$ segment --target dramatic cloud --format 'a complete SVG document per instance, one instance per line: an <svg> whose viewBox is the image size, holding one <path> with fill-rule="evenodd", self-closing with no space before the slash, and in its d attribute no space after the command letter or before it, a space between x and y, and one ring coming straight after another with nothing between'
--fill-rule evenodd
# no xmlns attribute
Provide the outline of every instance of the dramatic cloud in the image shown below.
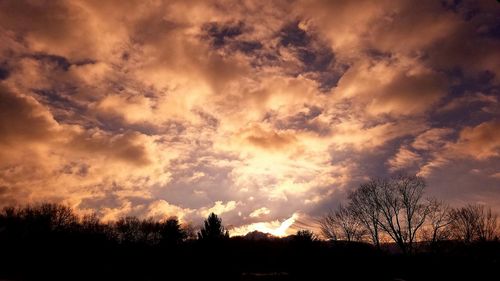
<svg viewBox="0 0 500 281"><path fill-rule="evenodd" d="M48 201L67 203L81 213L95 212L106 221L129 215L162 219L174 216L187 223L199 224L211 211L219 214L234 235L256 230L279 235L293 233L303 223L344 201L347 192L368 178L403 172L420 174L428 180L428 194L457 204L477 202L500 206L500 106L499 28L500 6L496 1L298 1L113 1L4 1L0 2L0 202L0 206Z"/></svg>

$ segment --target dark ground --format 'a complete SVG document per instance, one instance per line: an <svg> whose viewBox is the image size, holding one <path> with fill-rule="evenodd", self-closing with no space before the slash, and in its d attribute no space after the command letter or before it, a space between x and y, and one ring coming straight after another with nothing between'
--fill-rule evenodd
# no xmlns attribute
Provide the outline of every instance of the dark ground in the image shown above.
<svg viewBox="0 0 500 281"><path fill-rule="evenodd" d="M0 279L15 280L500 280L500 242L490 242L467 244L452 242L443 242L424 252L411 255L391 254L386 251L377 250L369 245L357 243L332 243L316 241L296 241L292 239L250 240L239 238L215 242L190 241L177 246L151 246L138 243L125 245L95 237L80 237L69 235L52 235L20 244L14 242L3 240L1 244L0 267Z"/></svg>

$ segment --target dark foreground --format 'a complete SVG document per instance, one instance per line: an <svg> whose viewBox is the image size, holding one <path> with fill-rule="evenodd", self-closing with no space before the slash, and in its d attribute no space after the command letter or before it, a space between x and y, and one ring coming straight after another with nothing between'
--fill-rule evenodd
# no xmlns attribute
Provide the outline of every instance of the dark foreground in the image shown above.
<svg viewBox="0 0 500 281"><path fill-rule="evenodd" d="M40 237L22 245L2 240L0 260L0 279L13 280L499 280L500 242L490 242L467 244L452 242L443 242L431 248L427 246L424 252L410 255L391 254L387 251L376 250L369 245L354 243L332 243L316 241L298 241L291 239L249 240L238 238L214 242L200 241L188 241L180 245L154 246L139 244L120 244L94 237L64 236Z"/></svg>

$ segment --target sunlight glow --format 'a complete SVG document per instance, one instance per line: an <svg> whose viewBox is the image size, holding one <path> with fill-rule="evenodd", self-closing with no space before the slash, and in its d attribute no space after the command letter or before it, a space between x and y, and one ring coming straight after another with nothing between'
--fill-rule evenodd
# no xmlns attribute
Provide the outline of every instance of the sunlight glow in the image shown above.
<svg viewBox="0 0 500 281"><path fill-rule="evenodd" d="M285 220L281 224L279 221L263 222L255 223L240 227L235 228L230 231L232 236L240 235L244 235L249 232L257 231L270 234L276 236L281 237L291 234L288 233L290 228L295 222L298 218L298 214L294 213L291 217Z"/></svg>

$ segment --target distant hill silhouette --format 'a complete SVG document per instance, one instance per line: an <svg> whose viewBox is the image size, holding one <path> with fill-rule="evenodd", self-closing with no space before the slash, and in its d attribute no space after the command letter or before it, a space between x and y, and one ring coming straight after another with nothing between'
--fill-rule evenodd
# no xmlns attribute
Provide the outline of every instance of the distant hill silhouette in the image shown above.
<svg viewBox="0 0 500 281"><path fill-rule="evenodd" d="M274 239L279 238L269 233L266 233L255 230L256 231L248 232L246 235L242 236L244 239L249 240L265 240Z"/></svg>

